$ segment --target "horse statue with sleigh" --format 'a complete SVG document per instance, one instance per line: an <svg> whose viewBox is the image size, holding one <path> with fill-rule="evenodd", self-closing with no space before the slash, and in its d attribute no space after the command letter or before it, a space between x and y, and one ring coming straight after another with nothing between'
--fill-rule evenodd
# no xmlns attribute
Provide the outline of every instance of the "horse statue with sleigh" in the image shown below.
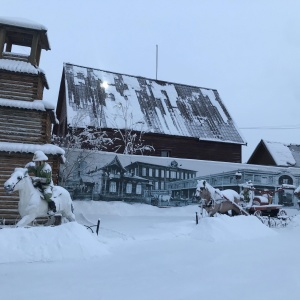
<svg viewBox="0 0 300 300"><path fill-rule="evenodd" d="M240 195L236 191L229 189L222 191L213 187L205 180L198 180L195 195L197 198L201 197L202 201L201 207L205 209L208 214L208 216L213 217L217 213L223 214L227 214L232 216L237 215L250 215L243 207L239 205L240 199Z"/></svg>
<svg viewBox="0 0 300 300"><path fill-rule="evenodd" d="M19 192L19 197L18 210L21 218L16 225L18 227L22 227L28 225L32 222L37 218L42 217L48 217L47 213L48 211L48 204L44 199L43 201L43 196L39 189L35 188L31 178L28 174L28 168L16 168L9 178L4 184L4 189L9 193L17 191ZM59 186L53 186L53 191L52 198L56 205L57 210L57 214L61 216L69 221L75 221L75 216L73 212L73 208L71 196L67 190Z"/></svg>
<svg viewBox="0 0 300 300"><path fill-rule="evenodd" d="M282 218L287 215L286 211L282 209L282 205L271 204L270 199L271 193L261 196L255 195L254 191L256 190L251 183L246 183L246 187L250 190L250 198L248 203L244 202L240 194L235 191L230 189L222 190L222 191L213 187L205 180L198 180L195 196L197 197L201 197L202 201L201 207L205 209L209 216L213 216L217 213L224 214L228 214L228 216L231 211L231 216L238 215L254 215L258 217L266 216L271 217L275 217ZM283 187L275 191L277 192L283 189Z"/></svg>

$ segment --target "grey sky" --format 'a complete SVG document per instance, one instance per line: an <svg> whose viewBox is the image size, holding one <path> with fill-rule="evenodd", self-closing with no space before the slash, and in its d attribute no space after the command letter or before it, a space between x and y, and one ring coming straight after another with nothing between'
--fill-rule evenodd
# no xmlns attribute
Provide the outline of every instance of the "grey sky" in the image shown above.
<svg viewBox="0 0 300 300"><path fill-rule="evenodd" d="M300 1L256 0L249 1L203 0L154 0L150 1L134 0L89 0L85 1L71 0L13 0L7 1L1 0L1 17L22 17L42 24L48 28L48 34L52 51L42 53L40 66L46 73L50 87L50 91L45 91L44 98L56 103L61 77L63 62L133 75L155 78L156 73L155 64L156 44L159 48L158 79L173 82L217 89L223 101L248 144L243 147L243 163L247 160L261 139L287 143L300 143L299 101L300 97L299 81L300 75ZM269 131L263 127L273 127ZM277 129L290 127L294 129ZM242 129L255 127L258 129Z"/></svg>

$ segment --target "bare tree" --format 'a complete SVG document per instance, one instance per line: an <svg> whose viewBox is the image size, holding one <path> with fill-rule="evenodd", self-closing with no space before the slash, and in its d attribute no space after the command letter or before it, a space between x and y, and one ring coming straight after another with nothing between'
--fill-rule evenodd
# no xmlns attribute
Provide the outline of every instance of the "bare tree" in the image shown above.
<svg viewBox="0 0 300 300"><path fill-rule="evenodd" d="M78 174L79 170L84 171L94 168L91 161L90 165L86 165L83 170L83 163L89 161L90 156L97 151L103 150L103 151L107 150L108 146L113 144L113 140L107 136L107 133L100 128L96 127L82 126L84 118L86 117L86 114L77 114L77 118L74 118L72 124L68 126L68 132L66 136L62 137L52 135L52 143L61 147L65 150L65 155L66 159L65 163L61 165L59 177L59 181L60 185L65 186L68 182L73 174Z"/></svg>
<svg viewBox="0 0 300 300"><path fill-rule="evenodd" d="M114 143L116 152L123 148L123 154L143 154L146 152L150 152L155 150L153 146L144 144L143 136L145 132L143 128L145 124L142 120L138 121L134 121L133 112L129 110L129 104L127 100L125 106L120 102L115 105L115 114L113 115L114 133ZM120 126L120 121L124 122L124 126Z"/></svg>

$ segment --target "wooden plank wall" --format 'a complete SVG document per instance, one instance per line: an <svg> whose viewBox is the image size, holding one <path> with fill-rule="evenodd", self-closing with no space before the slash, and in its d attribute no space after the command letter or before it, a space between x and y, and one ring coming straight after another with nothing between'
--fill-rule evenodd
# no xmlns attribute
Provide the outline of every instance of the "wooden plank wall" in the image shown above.
<svg viewBox="0 0 300 300"><path fill-rule="evenodd" d="M50 135L51 129L51 125L50 118L47 112L6 107L0 107L0 141L5 142L15 142L22 143L39 144L50 143L51 136Z"/></svg>
<svg viewBox="0 0 300 300"><path fill-rule="evenodd" d="M10 224L14 225L20 218L18 211L18 193L16 192L9 194L4 190L4 183L10 176L13 172L16 167L23 167L32 160L33 154L29 153L16 153L0 152L0 175L1 173L0 180L0 223L5 219L5 224ZM58 180L59 164L59 160L57 156L49 156L48 154L49 159L48 163L52 166L54 176L53 178L54 184L57 184Z"/></svg>
<svg viewBox="0 0 300 300"><path fill-rule="evenodd" d="M170 152L170 157L179 158L183 158L201 160L215 161L230 162L241 163L242 159L242 149L240 144L216 142L210 141L203 141L196 138L154 134L145 133L142 138L144 140L143 145L149 145L154 147L155 151L144 153L144 155L155 156L161 156L161 151L165 150ZM113 138L119 136L114 134L112 130L106 128L102 131L106 131L109 136ZM114 152L118 142L116 140L114 144L105 151ZM123 145L117 153L123 153ZM138 155L141 153L135 153Z"/></svg>
<svg viewBox="0 0 300 300"><path fill-rule="evenodd" d="M44 85L40 75L18 73L4 72L0 72L0 98L17 100L30 101L38 99L42 99L43 95L43 91Z"/></svg>
<svg viewBox="0 0 300 300"><path fill-rule="evenodd" d="M205 141L199 140L195 138L172 136L163 135L155 134L145 134L143 137L144 141L144 145L150 144L155 148L155 152L149 154L155 156L161 156L161 150L169 150L171 154L171 157L178 158L183 158L200 160L217 161L230 162L241 163L242 157L242 146L238 144L217 142L209 141Z"/></svg>

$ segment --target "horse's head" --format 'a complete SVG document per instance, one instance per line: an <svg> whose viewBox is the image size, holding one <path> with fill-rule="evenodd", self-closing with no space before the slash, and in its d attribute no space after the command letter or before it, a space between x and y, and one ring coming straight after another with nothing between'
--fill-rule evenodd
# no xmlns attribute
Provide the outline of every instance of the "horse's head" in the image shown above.
<svg viewBox="0 0 300 300"><path fill-rule="evenodd" d="M28 172L27 168L15 168L15 169L11 176L4 184L4 190L5 188L6 192L11 193L17 190L18 190L18 186L23 179L28 176Z"/></svg>
<svg viewBox="0 0 300 300"><path fill-rule="evenodd" d="M206 180L198 180L197 183L195 197L197 198L201 197L203 199L209 200L210 198L210 193L207 187L208 184L207 184Z"/></svg>

